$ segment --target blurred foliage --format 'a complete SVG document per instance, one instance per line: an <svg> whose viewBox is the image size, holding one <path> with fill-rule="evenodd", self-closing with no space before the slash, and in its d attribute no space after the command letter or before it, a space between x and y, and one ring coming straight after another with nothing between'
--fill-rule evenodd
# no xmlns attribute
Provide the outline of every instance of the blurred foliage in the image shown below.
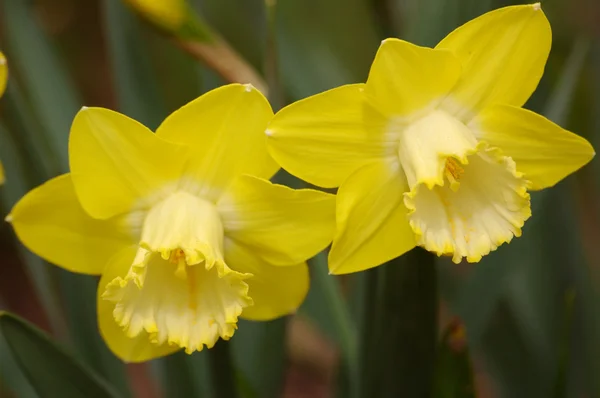
<svg viewBox="0 0 600 398"><path fill-rule="evenodd" d="M435 380L433 385L434 391L433 396L441 398L468 398L475 397L475 393L473 379L472 367L466 343L465 327L459 321L449 323L441 338L438 350L436 362Z"/></svg>
<svg viewBox="0 0 600 398"><path fill-rule="evenodd" d="M69 398L85 396L97 398L107 398L119 396L102 379L81 364L32 325L15 316L0 312L0 335L6 342L12 355L33 387L40 396ZM51 373L48 369L54 369Z"/></svg>
<svg viewBox="0 0 600 398"><path fill-rule="evenodd" d="M232 342L217 350L188 356L181 353L144 365L124 366L108 352L97 332L95 316L95 278L69 274L40 260L19 245L6 224L0 230L0 308L23 315L50 332L72 354L73 358L17 318L0 317L0 394L18 397L52 396L31 387L31 368L52 361L69 365L46 366L56 387L61 373L83 383L101 376L120 396L221 397L225 394L251 397L303 396L307 384L321 384L325 368L330 372L325 389L343 397L355 396L373 382L381 397L429 373L435 397L600 397L600 256L596 246L600 240L600 162L595 161L551 190L532 194L533 216L524 229L523 235L475 265L455 265L443 258L434 260L439 284L440 319L423 325L438 325L440 339L436 369L414 363L412 369L401 356L407 350L418 351L420 342L402 339L402 331L422 318L428 320L428 304L418 316L402 297L415 287L408 257L375 270L338 279L327 275L323 253L311 262L312 285L307 300L294 318L265 323L242 322ZM0 154L8 179L0 192L3 215L30 188L68 169L67 138L72 117L82 105L98 105L118 110L154 128L172 111L206 91L226 82L213 70L187 54L117 0L38 0L4 0L0 5L0 47L9 60L10 76L7 93L0 101ZM279 0L269 15L262 0L193 0L189 5L254 69L260 71L270 84L274 108L342 84L365 81L379 41L391 35L423 45L432 45L458 25L490 9L510 4L508 0ZM541 113L600 146L600 4L594 0L549 0L541 3L553 27L554 44L543 80L526 107ZM397 300L380 309L372 294L397 290ZM451 343L456 318L467 332L459 351ZM5 321L26 331L7 336ZM326 356L326 349L311 349L318 342L333 350L333 361ZM35 347L40 362L23 362ZM277 181L293 185L298 183L282 172ZM316 336L297 326L306 324L317 330ZM377 379L385 369L386 382ZM365 356L365 347L376 347Z"/></svg>

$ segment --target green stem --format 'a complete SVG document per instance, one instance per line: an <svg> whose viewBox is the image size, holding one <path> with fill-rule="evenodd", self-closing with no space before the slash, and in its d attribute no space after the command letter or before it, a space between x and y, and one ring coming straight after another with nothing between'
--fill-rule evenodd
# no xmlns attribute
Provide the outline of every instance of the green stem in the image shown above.
<svg viewBox="0 0 600 398"><path fill-rule="evenodd" d="M207 398L216 398L212 383L209 365L208 350L190 355L186 354L183 350L173 354L162 358L154 362L157 366L156 371L163 389L162 396L166 397Z"/></svg>
<svg viewBox="0 0 600 398"><path fill-rule="evenodd" d="M214 347L207 352L209 357L210 369L213 387L216 397L223 398L235 398L238 396L236 386L230 351L230 347L229 342L221 340L220 339Z"/></svg>
<svg viewBox="0 0 600 398"><path fill-rule="evenodd" d="M360 389L360 397L431 397L433 382L437 340L437 281L434 256L419 247L399 258L367 272L367 291L365 297L365 311L361 333L361 343L362 365Z"/></svg>

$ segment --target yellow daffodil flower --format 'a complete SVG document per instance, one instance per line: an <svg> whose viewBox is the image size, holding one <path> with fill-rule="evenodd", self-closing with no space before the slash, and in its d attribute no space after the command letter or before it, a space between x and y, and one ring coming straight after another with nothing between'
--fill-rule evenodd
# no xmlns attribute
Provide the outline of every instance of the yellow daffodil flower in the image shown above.
<svg viewBox="0 0 600 398"><path fill-rule="evenodd" d="M187 4L185 0L123 0L143 17L164 29L171 31L175 31L179 30L186 20Z"/></svg>
<svg viewBox="0 0 600 398"><path fill-rule="evenodd" d="M330 244L334 232L335 202L333 195L313 190L295 190L267 181L279 168L267 153L264 131L273 114L267 100L253 86L234 84L211 91L173 113L161 125L154 134L141 124L116 112L101 108L84 108L76 115L70 132L69 151L71 172L51 180L30 192L16 204L8 218L21 241L36 254L70 271L102 275L98 290L98 316L100 331L112 351L125 361L138 362L168 354L183 347L187 353L213 346L219 338L232 338L239 317L254 320L267 320L294 312L303 300L308 288L307 260Z"/></svg>
<svg viewBox="0 0 600 398"><path fill-rule="evenodd" d="M0 54L0 98L4 93L8 78L8 68L5 56L1 51ZM0 162L0 185L4 183L5 179L4 169Z"/></svg>
<svg viewBox="0 0 600 398"><path fill-rule="evenodd" d="M528 190L538 190L552 186L587 163L595 154L586 140L561 128L544 117L522 108L541 78L551 46L551 28L539 4L501 8L474 19L452 32L433 49L420 47L398 39L384 39L377 53L366 83L346 85L297 102L280 111L268 127L267 134L271 154L288 172L322 187L339 187L336 212L337 228L329 258L331 272L337 274L361 271L392 259L419 245L439 255L452 255L453 262L467 261L476 262L502 244L521 234L522 227L531 214Z"/></svg>

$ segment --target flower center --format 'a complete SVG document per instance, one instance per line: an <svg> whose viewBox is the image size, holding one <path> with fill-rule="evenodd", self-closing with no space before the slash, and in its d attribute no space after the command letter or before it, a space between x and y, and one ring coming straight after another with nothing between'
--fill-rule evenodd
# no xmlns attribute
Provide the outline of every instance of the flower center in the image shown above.
<svg viewBox="0 0 600 398"><path fill-rule="evenodd" d="M436 185L444 185L444 175L451 181L460 177L461 167L457 160L465 164L467 155L476 152L478 143L471 131L462 123L451 115L439 110L435 110L407 125L392 125L392 129L397 131L399 145L398 150L399 160L406 174L409 186L412 190L417 184L424 184L431 188Z"/></svg>
<svg viewBox="0 0 600 398"><path fill-rule="evenodd" d="M451 189L455 191L458 190L461 175L464 173L464 169L459 162L452 158L447 158L444 169L444 174L445 178L449 181Z"/></svg>
<svg viewBox="0 0 600 398"><path fill-rule="evenodd" d="M503 243L511 240L513 236L519 236L524 222L531 214L527 187L528 183L516 169L513 160L478 141L468 127L452 116L440 110L435 110L399 130L399 160L406 175L410 191L405 194L404 202L409 210L409 221L417 237L418 244L439 255L452 254L454 262L460 262L465 256L468 261L476 262Z"/></svg>
<svg viewBox="0 0 600 398"><path fill-rule="evenodd" d="M248 285L244 280L252 276L233 271L224 263L222 246L224 235L223 228L218 212L213 204L186 192L174 193L150 209L144 219L138 252L127 274L123 278L119 277L109 283L102 297L115 303L114 317L130 337L134 337L144 330L150 334L152 342L158 344L178 344L189 353L202 349L204 345L212 347L219 338L229 339L235 331L238 318L244 308L252 304L252 300L248 295Z"/></svg>

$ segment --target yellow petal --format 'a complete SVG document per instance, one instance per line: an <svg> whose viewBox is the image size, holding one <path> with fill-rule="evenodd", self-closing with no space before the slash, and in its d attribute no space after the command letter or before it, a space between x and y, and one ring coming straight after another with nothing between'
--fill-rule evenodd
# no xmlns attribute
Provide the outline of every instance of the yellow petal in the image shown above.
<svg viewBox="0 0 600 398"><path fill-rule="evenodd" d="M371 68L365 90L366 95L372 100L377 108L389 116L406 117L425 108L430 108L436 105L441 101L457 82L461 73L461 63L450 51L421 47L398 39L390 38L383 41L379 48Z"/></svg>
<svg viewBox="0 0 600 398"><path fill-rule="evenodd" d="M484 149L468 157L468 164L456 165L449 171L448 175L452 174L455 184L437 185L431 189L422 184L405 195L405 204L410 210L409 219L417 238L418 244L439 255L452 254L454 263L459 263L464 256L470 262L476 262L502 244L511 241L514 236L520 236L523 225L531 215L529 195L526 190L528 182L516 171L515 164L510 158L499 154L497 150Z"/></svg>
<svg viewBox="0 0 600 398"><path fill-rule="evenodd" d="M280 168L268 154L264 132L273 114L268 102L260 92L250 85L232 84L210 91L176 111L167 118L157 130L157 135L168 140L189 145L194 155L187 168L187 174L200 184L200 190L204 197L216 200L234 178L243 174L249 174L268 179Z"/></svg>
<svg viewBox="0 0 600 398"><path fill-rule="evenodd" d="M538 190L552 186L570 174L587 164L595 155L594 150L588 141L581 137L563 129L544 117L528 110L511 106L497 105L486 109L472 121L472 129L479 139L486 141L491 145L499 148L516 162L517 170L525 174L525 178L532 183L531 189Z"/></svg>
<svg viewBox="0 0 600 398"><path fill-rule="evenodd" d="M107 285L116 278L126 275L132 263L136 253L136 247L132 246L124 249L117 253L111 260L109 265L103 274L98 287L97 305L98 317L98 321L100 332L107 345L114 354L122 360L126 362L142 362L174 353L180 349L180 346L165 344L160 345L151 343L150 334L144 331L132 338L127 336L125 331L117 323L113 314L115 306L112 302L106 300L101 297L105 291Z"/></svg>
<svg viewBox="0 0 600 398"><path fill-rule="evenodd" d="M291 173L315 185L326 187L337 187L351 174L362 165L372 160L394 155L396 147L386 135L387 120L373 108L364 98L364 84L354 84L336 88L296 102L280 110L269 125L267 132L269 148L272 155L281 166Z"/></svg>
<svg viewBox="0 0 600 398"><path fill-rule="evenodd" d="M122 248L133 241L124 228L124 224L117 219L105 220L97 220L90 217L82 208L76 196L70 174L65 174L51 180L29 192L15 205L7 219L11 222L20 241L33 252L48 261L73 272L89 274L100 274L110 258Z"/></svg>
<svg viewBox="0 0 600 398"><path fill-rule="evenodd" d="M252 306L245 308L241 314L242 318L259 321L271 320L295 312L305 299L309 286L309 277L308 268L305 263L284 267L275 266L266 262L255 254L252 249L227 238L225 244L225 260L233 270L244 273L250 273L254 276L244 281L249 285L249 295L254 302Z"/></svg>
<svg viewBox="0 0 600 398"><path fill-rule="evenodd" d="M468 121L478 111L489 105L500 103L522 106L533 92L542 76L551 45L551 28L539 4L505 7L487 13L469 22L455 30L439 43L436 48L452 50L462 63L462 77L442 106L463 120Z"/></svg>
<svg viewBox="0 0 600 398"><path fill-rule="evenodd" d="M188 157L188 151L185 147L171 143L157 137L148 129L136 121L116 112L101 108L84 108L76 115L71 128L69 149L71 173L77 194L83 207L92 217L103 219L128 211L135 207L145 207L146 201L170 191L181 176Z"/></svg>
<svg viewBox="0 0 600 398"><path fill-rule="evenodd" d="M6 88L6 86L8 78L8 68L6 59L2 52L0 52L0 97L2 96Z"/></svg>
<svg viewBox="0 0 600 398"><path fill-rule="evenodd" d="M335 226L335 195L309 189L294 190L285 186L273 184L265 180L250 176L242 176L237 179L218 204L219 212L223 220L226 236L242 243L252 249L254 253L265 261L277 265L296 265L310 258L328 246L332 239Z"/></svg>
<svg viewBox="0 0 600 398"><path fill-rule="evenodd" d="M0 185L2 185L5 181L5 174L4 169L2 163L0 163Z"/></svg>
<svg viewBox="0 0 600 398"><path fill-rule="evenodd" d="M407 211L402 202L402 195L408 188L407 181L401 173L399 164L395 162L375 162L361 168L340 187L337 198L337 230L329 256L329 271L334 274L342 274L360 271L379 265L403 254L415 246L415 238L407 218Z"/></svg>

